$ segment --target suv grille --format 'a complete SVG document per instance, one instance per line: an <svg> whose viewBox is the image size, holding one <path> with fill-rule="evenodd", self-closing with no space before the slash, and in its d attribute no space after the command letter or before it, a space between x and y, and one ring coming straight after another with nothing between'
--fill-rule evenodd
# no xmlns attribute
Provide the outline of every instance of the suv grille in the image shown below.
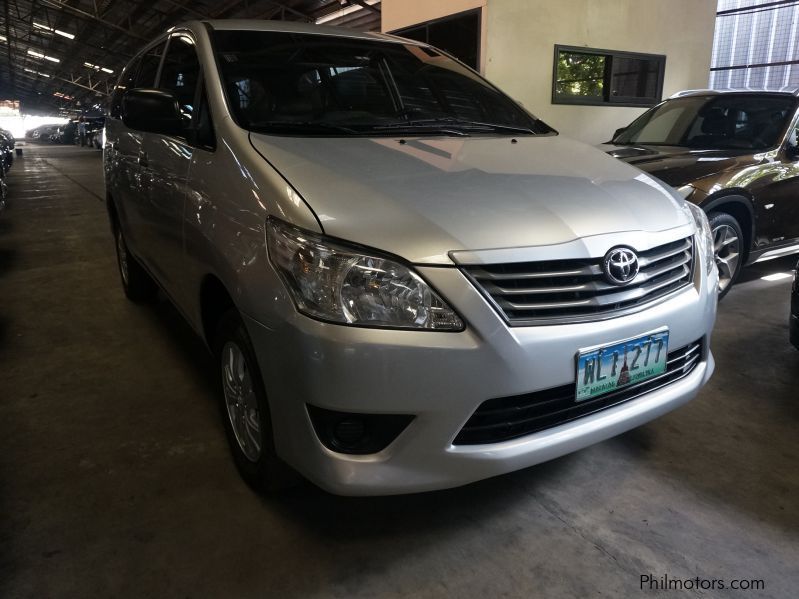
<svg viewBox="0 0 799 599"><path fill-rule="evenodd" d="M487 295L510 325L545 324L559 322L576 322L610 317L624 311L629 311L659 299L690 284L693 270L693 236L682 239L638 253L640 271L637 276L626 286L617 286L605 281L602 268L603 258L514 263L462 267L475 285Z"/></svg>
<svg viewBox="0 0 799 599"><path fill-rule="evenodd" d="M575 385L571 384L519 396L491 399L482 403L454 439L453 445L469 445L495 443L513 439L568 422L628 401L677 381L692 372L699 362L702 352L702 339L685 347L668 353L667 371L654 378L593 399L575 403Z"/></svg>

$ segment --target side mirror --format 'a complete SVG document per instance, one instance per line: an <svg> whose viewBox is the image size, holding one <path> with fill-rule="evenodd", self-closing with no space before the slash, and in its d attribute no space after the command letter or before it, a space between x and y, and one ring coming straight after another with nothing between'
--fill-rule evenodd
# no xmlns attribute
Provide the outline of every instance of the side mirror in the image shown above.
<svg viewBox="0 0 799 599"><path fill-rule="evenodd" d="M626 131L628 127L623 127L616 129L612 137L613 141L614 140L620 135Z"/></svg>
<svg viewBox="0 0 799 599"><path fill-rule="evenodd" d="M170 135L176 135L183 132L183 120L177 99L172 93L163 90L140 88L127 91L122 98L122 107L121 114L123 123L128 127L135 130Z"/></svg>

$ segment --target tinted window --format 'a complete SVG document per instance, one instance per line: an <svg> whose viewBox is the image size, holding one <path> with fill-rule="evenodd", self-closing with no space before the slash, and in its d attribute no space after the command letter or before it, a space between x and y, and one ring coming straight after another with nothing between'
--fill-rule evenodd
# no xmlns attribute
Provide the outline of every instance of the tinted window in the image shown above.
<svg viewBox="0 0 799 599"><path fill-rule="evenodd" d="M166 42L162 42L149 50L140 58L140 66L134 82L134 87L139 88L152 88L155 83L155 79L161 56L166 45Z"/></svg>
<svg viewBox="0 0 799 599"><path fill-rule="evenodd" d="M214 35L226 93L237 122L250 130L284 133L382 134L386 128L419 129L432 134L446 134L455 130L472 134L512 130L513 134L552 132L547 126L533 118L512 101L473 72L429 47L376 41L275 32L217 31Z"/></svg>
<svg viewBox="0 0 799 599"><path fill-rule="evenodd" d="M760 150L776 146L796 108L797 99L787 96L769 96L750 94L732 94L715 96L697 96L671 99L646 112L613 141L618 144L672 145L703 149L735 149Z"/></svg>
<svg viewBox="0 0 799 599"><path fill-rule="evenodd" d="M176 35L171 38L164 60L159 81L159 88L172 92L176 97L185 117L190 118L194 108L196 88L200 73L200 66L192 39L184 35Z"/></svg>

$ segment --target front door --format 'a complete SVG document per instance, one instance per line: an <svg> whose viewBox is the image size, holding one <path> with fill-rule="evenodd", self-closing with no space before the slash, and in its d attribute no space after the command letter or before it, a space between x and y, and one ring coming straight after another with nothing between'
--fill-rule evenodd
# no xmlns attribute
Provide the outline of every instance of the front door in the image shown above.
<svg viewBox="0 0 799 599"><path fill-rule="evenodd" d="M187 34L177 33L170 37L157 85L159 89L173 93L176 97L185 121L184 133L176 135L147 134L142 145L142 156L141 167L143 186L147 191L146 196L141 199L142 215L145 223L151 256L151 269L166 291L179 306L184 305L185 291L181 276L184 265L184 207L189 192L187 180L195 149L187 138L191 127L200 70L199 64L192 39Z"/></svg>

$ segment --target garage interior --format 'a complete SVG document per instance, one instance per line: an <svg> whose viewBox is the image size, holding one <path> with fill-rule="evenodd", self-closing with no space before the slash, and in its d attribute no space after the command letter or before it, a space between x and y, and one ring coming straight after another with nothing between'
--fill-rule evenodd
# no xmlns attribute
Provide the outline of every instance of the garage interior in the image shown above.
<svg viewBox="0 0 799 599"><path fill-rule="evenodd" d="M94 148L19 140L14 165L6 176L8 199L0 226L0 597L632 597L658 593L642 586L642 576L763 580L764 588L751 592L703 591L688 596L792 598L799 580L799 353L787 340L791 277L797 258L793 254L749 266L720 306L712 340L717 372L694 401L637 429L553 461L455 489L395 497L337 497L306 483L276 496L259 496L242 483L227 450L209 353L165 296L145 308L129 303L122 294L105 199L102 152ZM675 45L705 48L684 81L670 47L642 47L640 30L631 43L582 29L544 43L544 55L527 55L548 77L540 94L507 49L514 40L492 42L491 23L511 22L522 15L521 28L536 26L523 3L508 0L429 2L433 9L373 1L160 0L156 2L8 0L0 17L0 36L9 56L0 56L0 99L20 99L23 112L43 116L101 115L120 69L144 42L187 18L279 19L400 33L436 45L448 45L554 127L596 145L646 109L638 107L554 105L549 101L553 43L653 52L667 56L663 99L680 89L708 86L717 2L702 1L683 11L668 9L671 23L649 21L640 26L666 31L681 19L702 24ZM572 24L597 19L600 4L612 14L634 10L628 1L534 2L544 22L573 12ZM74 41L32 26L33 20L76 35ZM30 49L64 59L50 65L29 54ZM467 18L442 27L444 13ZM83 62L106 67L112 74L83 67Z"/></svg>

